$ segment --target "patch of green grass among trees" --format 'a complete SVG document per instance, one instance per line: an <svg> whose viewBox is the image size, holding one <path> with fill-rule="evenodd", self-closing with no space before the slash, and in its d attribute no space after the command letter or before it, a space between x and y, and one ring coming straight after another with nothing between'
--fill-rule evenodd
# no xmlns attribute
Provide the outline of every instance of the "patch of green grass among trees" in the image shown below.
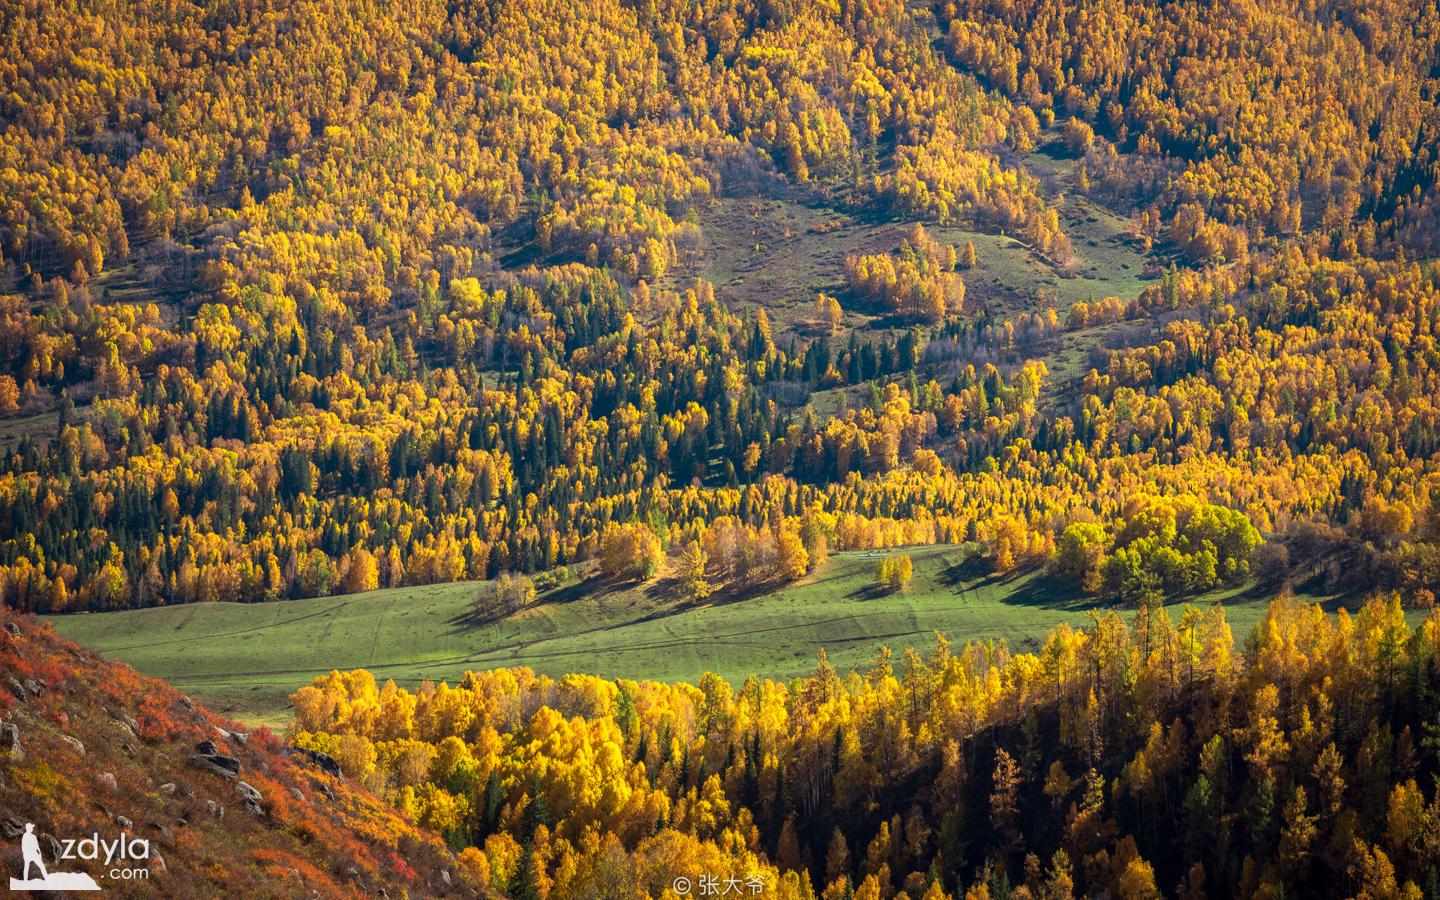
<svg viewBox="0 0 1440 900"><path fill-rule="evenodd" d="M811 671L821 646L840 670L867 666L885 645L899 658L908 646L928 651L938 630L953 642L1005 640L1014 648L1034 648L1058 623L1085 624L1096 601L1063 587L1041 569L1000 577L985 572L968 547L938 546L906 549L915 566L908 589L889 593L874 584L881 551L836 553L817 573L801 581L741 597L717 595L700 604L685 603L668 580L619 587L577 576L541 594L522 612L491 622L476 618L473 601L488 585L474 582L387 589L356 595L263 604L201 604L55 617L50 620L61 634L172 682L212 707L246 721L282 728L288 721L288 695L322 673L362 667L412 689L425 679L458 681L466 670L525 665L554 676L577 672L616 678L695 681L708 670L738 683L751 673L784 679ZM1262 615L1270 594L1241 588L1189 599L1195 603L1223 602L1238 642ZM1185 601L1176 601L1168 610L1177 620Z"/></svg>

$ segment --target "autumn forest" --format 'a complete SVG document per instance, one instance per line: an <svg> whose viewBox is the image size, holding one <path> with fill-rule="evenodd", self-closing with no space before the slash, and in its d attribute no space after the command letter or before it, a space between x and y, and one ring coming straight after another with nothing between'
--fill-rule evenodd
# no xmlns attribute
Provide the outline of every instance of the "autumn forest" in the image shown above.
<svg viewBox="0 0 1440 900"><path fill-rule="evenodd" d="M319 657L296 683L274 745L335 763L345 783L416 837L435 876L407 892L541 900L678 898L710 876L792 900L1015 900L1327 897L1440 900L1440 313L1440 7L1432 0L1197 2L1193 0L458 0L454 3L238 0L0 1L0 599L25 627L233 605L294 605L381 591L415 604L443 586L469 585L456 630L480 643L584 596L688 624L690 615L867 573L847 600L855 617L880 617L858 668L832 665L823 640L806 649L807 676L779 668L672 679L600 676L577 651L553 669L483 665L450 681ZM895 650L894 610L980 602L964 584L1007 593L1011 606L1088 613L1021 631L1003 607L986 633L933 630ZM0 763L0 798L37 797L35 784ZM964 560L937 576L916 553L941 545ZM2 716L30 728L24 690ZM332 870L337 897L370 890ZM1256 610L1232 629L1230 599Z"/></svg>

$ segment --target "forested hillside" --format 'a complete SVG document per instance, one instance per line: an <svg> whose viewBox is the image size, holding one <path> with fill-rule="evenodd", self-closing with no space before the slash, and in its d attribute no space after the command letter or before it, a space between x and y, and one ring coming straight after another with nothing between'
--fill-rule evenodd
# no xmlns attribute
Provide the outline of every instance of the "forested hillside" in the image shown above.
<svg viewBox="0 0 1440 900"><path fill-rule="evenodd" d="M1440 468L1440 6L1403 0L941 0L222 0L0 0L0 603L0 664L0 798L47 832L125 822L166 846L165 895L468 894L554 900L760 893L799 900L1012 900L1341 897L1440 900ZM24 615L100 612L81 621L165 665L204 652L187 676L282 695L320 671L344 668L292 694L294 754L265 732L245 738L177 694L59 641ZM841 673L821 648L813 677L608 681L631 634L672 679L697 621L715 626L787 676L827 637L853 662L889 639L869 666ZM936 633L933 653L914 649L936 622L1025 629L1027 644ZM331 597L267 610L306 610L238 628L255 607L147 607ZM235 763L248 779L224 819L207 803ZM1220 595L1247 605L1254 633L1232 636ZM524 653L592 674L536 674Z"/></svg>
<svg viewBox="0 0 1440 900"><path fill-rule="evenodd" d="M38 612L299 597L535 571L611 553L618 571L645 574L651 550L701 572L700 581L804 574L830 549L977 540L1001 570L1066 552L1058 567L1101 596L1195 591L1244 578L1262 561L1271 579L1327 577L1332 587L1403 586L1419 601L1436 581L1436 267L1436 13L1433 5L1168 6L952 3L935 10L894 0L830 3L556 3L6 5L0 99L0 333L0 564L5 602ZM728 236L699 223L722 198L772 194L894 226L892 243L838 264L807 318L771 317L766 296L721 303L711 283L681 276ZM1154 281L1139 294L1058 306L1043 292L1010 306L966 290L977 251L913 226L1001 231L1062 278L1076 255L1054 206L1067 191L1120 211L1149 255ZM1073 175L1053 185L1026 165L1040 144L1049 155L1082 154Z"/></svg>
<svg viewBox="0 0 1440 900"><path fill-rule="evenodd" d="M1237 647L1221 609L1188 609L1179 621L1143 615L1129 628L1112 612L1082 631L1059 626L1035 654L1012 654L1002 645L937 642L930 654L880 655L868 670L839 674L822 655L813 676L784 684L752 677L736 689L717 676L675 685L571 676L556 681L519 668L469 674L456 686L425 684L414 694L359 670L320 678L293 696L298 743L333 754L347 772L468 848L460 860L518 898L655 897L677 876L764 880L766 897L836 900L1030 900L1258 897L1433 898L1440 892L1440 799L1436 798L1440 617L1409 629L1397 600L1375 600L1351 617L1282 598L1272 605L1246 648Z"/></svg>

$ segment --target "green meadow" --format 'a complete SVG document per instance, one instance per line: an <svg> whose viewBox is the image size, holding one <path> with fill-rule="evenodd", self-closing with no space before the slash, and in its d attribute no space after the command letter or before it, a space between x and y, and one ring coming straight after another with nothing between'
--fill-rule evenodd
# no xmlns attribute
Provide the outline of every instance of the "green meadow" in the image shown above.
<svg viewBox="0 0 1440 900"><path fill-rule="evenodd" d="M916 570L909 590L885 594L872 584L878 552L840 552L806 580L742 596L716 596L699 605L679 600L667 581L617 587L579 576L539 596L527 609L498 621L477 621L471 607L483 584L475 582L390 589L349 596L260 604L201 604L54 617L50 620L61 634L171 682L213 707L245 721L282 728L288 720L288 694L332 669L367 668L380 678L412 687L426 679L456 682L466 670L523 665L556 677L573 672L640 679L693 681L708 670L737 682L752 673L784 679L812 670L820 646L841 670L867 667L882 647L929 649L938 631L954 642L1004 640L1014 649L1035 648L1057 623L1085 624L1095 603L1059 586L1039 569L1004 577L986 573L966 546L909 548ZM1239 641L1263 613L1266 598L1240 589L1191 600L1223 603Z"/></svg>

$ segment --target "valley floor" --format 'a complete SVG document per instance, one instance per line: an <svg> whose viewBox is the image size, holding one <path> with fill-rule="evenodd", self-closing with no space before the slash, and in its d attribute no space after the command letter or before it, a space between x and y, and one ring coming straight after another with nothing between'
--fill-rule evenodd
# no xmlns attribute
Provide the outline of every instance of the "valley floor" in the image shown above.
<svg viewBox="0 0 1440 900"><path fill-rule="evenodd" d="M263 604L200 604L50 618L59 633L171 682L220 711L246 721L281 728L289 722L288 694L331 670L362 667L411 689L426 679L456 683L466 670L523 665L553 676L578 672L616 678L695 681L708 670L737 682L752 673L785 679L811 671L821 646L840 670L866 666L885 645L900 658L906 648L931 649L937 630L954 642L1004 640L1017 649L1034 649L1055 624L1084 624L1095 602L1058 585L1038 569L1001 578L983 571L967 546L910 548L916 573L909 591L881 594L872 585L877 552L840 552L808 579L742 596L717 595L696 606L680 601L667 581L619 587L577 577L542 595L526 610L497 622L476 622L471 604L483 585L475 582L386 589L357 595ZM1239 644L1262 614L1270 596L1242 588L1191 600L1223 603ZM1169 608L1177 619L1183 602Z"/></svg>

